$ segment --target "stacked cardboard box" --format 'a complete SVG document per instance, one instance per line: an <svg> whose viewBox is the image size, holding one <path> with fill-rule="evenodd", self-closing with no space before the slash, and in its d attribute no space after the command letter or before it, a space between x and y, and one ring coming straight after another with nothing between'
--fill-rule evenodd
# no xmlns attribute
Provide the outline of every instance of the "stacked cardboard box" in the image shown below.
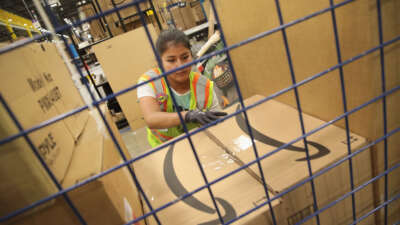
<svg viewBox="0 0 400 225"><path fill-rule="evenodd" d="M132 16L136 14L137 14L137 9L135 5L131 5L133 6L127 7L118 11L120 15L121 19L123 19L124 23L125 24L129 24L131 23L139 20L139 16ZM120 35L120 34L124 33L123 28L122 30L122 25L120 24L118 16L116 12L106 16L107 23L110 29L114 36ZM116 5L114 6L111 0L98 0L101 10L104 12L108 10L112 10L117 7L120 7L124 5L130 3L127 1L114 1ZM139 4L142 11L146 10L150 7L149 3L146 1ZM97 30L93 32L95 33L99 31ZM130 26L128 26L127 25L128 31ZM95 28L99 29L99 27Z"/></svg>
<svg viewBox="0 0 400 225"><path fill-rule="evenodd" d="M114 93L122 90L136 84L140 76L145 72L152 68L157 66L154 55L144 28L139 28L118 36L94 46L93 49L103 69L109 83ZM145 127L145 125L141 111L137 102L137 97L136 90L134 90L117 97L117 99L132 130ZM154 43L156 36L153 28L149 27Z"/></svg>
<svg viewBox="0 0 400 225"><path fill-rule="evenodd" d="M184 195L195 190L201 186L205 185L205 182L200 171L192 150L189 144L188 140L183 140L173 146L162 149L158 152L154 153L147 157L140 160L134 164L135 169L138 173L139 179L154 209L174 200L179 199ZM266 194L262 185L245 171L241 171L218 183L211 185L211 189L214 195L217 204L224 221L227 222L244 213L252 208L260 202ZM159 218L162 224L219 224L218 215L207 189L203 189L192 196L182 200L156 214ZM214 180L238 168L239 167L229 155L221 148L203 133L202 132L191 137L197 151L198 157L201 163L208 181ZM248 216L243 219L241 224L267 224L271 222L270 214L266 213L268 206L264 206L259 210ZM156 224L154 217L148 217L148 224ZM275 207L280 203L278 199L271 204ZM274 195L269 193L270 197Z"/></svg>
<svg viewBox="0 0 400 225"><path fill-rule="evenodd" d="M198 1L191 1L194 3L190 3L192 9L192 13L196 22L196 24L199 24L206 21L206 17L205 17L203 9L200 2Z"/></svg>
<svg viewBox="0 0 400 225"><path fill-rule="evenodd" d="M73 203L88 224L101 224L105 225L114 224L124 224L137 217L142 215L142 208L138 193L128 170L124 167L94 181L80 187L68 193ZM65 189L102 172L110 169L122 163L123 161L116 147L100 121L99 115L93 112L90 117L84 130L76 145L69 169L62 184ZM67 225L80 224L80 222L62 197L58 197L53 204L34 213L20 216L11 220L9 224L18 225L31 224L29 225L58 224L63 224ZM110 114L102 105L102 112L106 114L106 119L115 135L124 154L128 156L126 148L112 119ZM144 224L142 221L136 224Z"/></svg>
<svg viewBox="0 0 400 225"><path fill-rule="evenodd" d="M176 28L182 30L186 30L196 26L196 21L190 6L187 3L185 7L181 7L177 6L170 8L170 11L172 15Z"/></svg>
<svg viewBox="0 0 400 225"><path fill-rule="evenodd" d="M4 54L0 56L1 75L3 79L0 85L1 94L19 121L23 129L31 128L60 114L68 112L83 105L82 100L61 57L53 44L44 43L42 44L32 44ZM52 193L57 190L50 178L24 138L21 137L0 146L0 177L3 181L0 186L0 206L0 215L3 216ZM63 180L72 157L75 142L81 133L87 119L87 113L83 112L59 121L27 135L46 164L59 182ZM18 129L4 107L0 106L0 115L2 123L0 131L0 139L19 133Z"/></svg>
<svg viewBox="0 0 400 225"><path fill-rule="evenodd" d="M134 166L154 208L175 200L205 184L190 146L186 139L171 147L165 148L137 162ZM201 164L209 181L212 181L255 159L252 143L243 124L243 115L239 115L192 137ZM250 122L253 127L259 156L265 155L283 144L301 136L297 110L281 103L271 100L248 111ZM266 201L266 197L257 165L254 164L248 168L211 186L218 205L225 222ZM268 187L271 192L270 197L282 192L308 178L309 174L303 142L300 141L260 162ZM307 138L311 161L312 172L315 173L333 164L347 155L346 131L331 125ZM206 188L196 194L165 209L157 214L161 221L166 224L195 223L203 223L218 224L217 215L208 192ZM273 208L278 224L295 224L315 212L311 183L307 182L273 202ZM321 208L350 191L350 183L348 162L345 162L314 179L317 206ZM322 224L347 224L352 222L352 209L351 198L347 198L320 214L319 218ZM352 159L355 187L371 178L371 164L370 153L368 149ZM373 198L371 184L355 194L357 217L372 209ZM265 206L238 221L237 224L272 224L269 207ZM307 131L321 126L324 122L303 113ZM365 145L367 140L351 132L351 147L353 151ZM254 103L263 97L255 96L245 101L246 105ZM374 224L374 218L370 217L362 224ZM305 224L317 224L315 217ZM235 105L226 111L233 112L239 105ZM154 218L149 216L149 224L155 224Z"/></svg>

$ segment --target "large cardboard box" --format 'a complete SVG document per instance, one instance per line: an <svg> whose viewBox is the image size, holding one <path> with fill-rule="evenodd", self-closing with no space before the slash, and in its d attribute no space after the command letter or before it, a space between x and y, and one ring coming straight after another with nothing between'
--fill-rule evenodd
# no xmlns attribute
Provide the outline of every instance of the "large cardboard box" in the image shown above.
<svg viewBox="0 0 400 225"><path fill-rule="evenodd" d="M179 198L205 184L192 150L187 140L182 140L174 145L167 147L140 160L134 163L135 170L138 172L139 179L152 205L153 210L171 201L178 199L180 201L173 205L164 209L157 214L162 224L219 224L218 216L207 189L204 189L185 199L181 200ZM224 221L227 222L251 209L256 205L265 197L265 191L262 185L255 179L243 170L215 184L211 185L211 188ZM212 181L240 167L224 151L203 133L192 136L193 143L196 147L196 151L208 181ZM264 206L253 213L243 218L240 222L234 224L266 224L270 223L270 215L268 211L268 206ZM157 224L151 215L148 219L148 224ZM279 199L271 203L275 207L279 205ZM269 197L274 197L271 193ZM146 211L150 210L146 207Z"/></svg>
<svg viewBox="0 0 400 225"><path fill-rule="evenodd" d="M268 96L292 85L282 33L279 31L270 35L238 48L231 52L231 56L244 98L257 94ZM304 80L337 64L337 49L335 45L335 35L332 26L332 17L327 10L326 12L287 28L286 32L297 82ZM337 25L337 34L339 38L342 61L350 59L378 45L379 41L377 15L377 1L371 0L349 2L335 9ZM235 44L263 32L279 27L279 19L274 1L254 0L251 5L241 0L219 0L215 2L220 20L228 45ZM353 109L382 94L381 65L378 50L344 66L343 73L345 84L348 110ZM330 121L343 113L342 90L338 68L319 78L299 87L298 91L304 112L326 121ZM384 132L382 103L381 99L354 113L349 116L349 126L352 131L373 141L383 136ZM329 2L314 0L304 5L302 1L280 1L284 24L288 23L329 7ZM396 41L386 46L383 52L385 57L386 90L400 86L399 74L400 70L400 42ZM385 42L396 38L400 33L400 26L398 26L400 5L399 0L387 0L381 7L383 34ZM395 92L386 96L388 132L397 128L400 123L400 103L400 91ZM400 132L388 138L388 158L390 167L400 162ZM384 171L384 146L382 142L376 146L373 161L377 163L376 175ZM400 180L399 171L397 170L390 174L389 191L392 198L400 187ZM296 107L296 102L292 91L280 96L277 100ZM376 182L377 202L382 201L384 194L384 178ZM387 222L392 224L400 221L400 210L392 204L388 207L398 216ZM335 124L341 127L345 128L345 121L341 120ZM384 210L379 210L382 216Z"/></svg>
<svg viewBox="0 0 400 225"><path fill-rule="evenodd" d="M194 224L203 223L218 224L216 213L207 188L184 200L179 198L205 184L188 140L183 140L173 145L160 150L134 163L140 181L154 209L176 199L180 201L156 213L161 222L167 224ZM197 154L208 181L212 181L255 159L250 140L248 136L236 122L241 118L233 118L192 137ZM251 123L258 132L256 142L260 156L275 149L285 141L290 141L301 135L297 124L298 114L297 110L278 102L272 101L268 104L262 104L248 111ZM266 201L265 193L260 180L258 168L253 166L210 186L226 222ZM260 161L268 187L271 192L270 197L287 190L308 177L308 170L306 161L300 159L306 156L300 142L293 145L290 151L285 150ZM307 139L310 146L312 172L315 173L331 165L347 155L345 131L332 125L320 131L319 136L314 135ZM295 224L315 212L311 184L307 182L286 194L272 203L273 208L278 224ZM348 163L346 162L314 179L317 205L320 209L350 191L350 181ZM352 220L352 205L350 197L330 208L319 215L321 224L349 224ZM352 158L355 187L371 178L371 164L370 153L368 150ZM369 185L355 194L356 212L358 217L373 209L372 187ZM272 224L268 205L260 209L236 222L236 224ZM351 133L351 146L354 151L367 143L363 137ZM304 119L308 127L307 131L321 125L324 122L304 114ZM246 105L262 100L262 96L256 96L245 101ZM370 216L360 224L374 224L374 217ZM260 135L270 135L269 142L259 138ZM152 216L148 218L148 224L156 224ZM317 224L314 217L305 224ZM236 110L234 105L229 112ZM283 141L278 146L278 140ZM275 143L270 140L276 138ZM322 146L326 149L321 151Z"/></svg>
<svg viewBox="0 0 400 225"><path fill-rule="evenodd" d="M83 104L79 94L72 81L63 61L57 52L54 44L38 44L34 43L1 55L0 56L1 75L4 79L0 86L2 96L6 101L20 123L23 129L32 128L47 120L76 108ZM0 146L0 178L4 181L0 186L1 194L0 215L2 216L29 204L56 191L55 186L42 166L23 136L13 141ZM87 117L86 112L82 112L77 115L69 117L29 134L28 136L44 161L59 182L63 179L71 159L75 140L79 137ZM0 135L2 139L20 132L2 105L0 109L1 124Z"/></svg>
<svg viewBox="0 0 400 225"><path fill-rule="evenodd" d="M114 92L115 93L131 86L137 83L140 76L145 72L152 68L157 66L154 55L144 28L139 28L134 30L113 38L94 46L93 49L103 69L109 83ZM132 130L144 127L145 125L141 111L137 102L137 94L136 89L117 97L117 99ZM149 29L154 41L155 41L155 33L153 28L149 25Z"/></svg>
<svg viewBox="0 0 400 225"><path fill-rule="evenodd" d="M68 195L84 219L89 224L101 224L105 225L116 224L124 224L137 217L143 214L139 196L128 170L124 167L96 180L78 188L68 193ZM90 117L84 132L77 143L73 158L65 179L62 185L65 188L85 180L104 171L108 170L122 163L122 159L110 138L106 133L102 124L98 124L99 118L94 111ZM61 195L60 197L56 199L55 203L32 214L24 215L15 218L7 224L19 225L26 224L32 225L53 224L63 224L68 225L81 224ZM113 131L117 130L116 126L112 122L110 113L104 110L105 106L103 104L102 108ZM122 140L118 132L114 133L118 141ZM126 151L124 144L120 142L121 147ZM142 221L136 224L144 224Z"/></svg>
<svg viewBox="0 0 400 225"><path fill-rule="evenodd" d="M258 154L262 156L295 139L302 135L300 127L298 110L277 101L271 100L247 111ZM281 192L302 181L309 177L309 173L303 141L302 140L260 161L266 181L277 192ZM347 152L346 131L340 128L330 125L307 138L308 147L311 159L311 167L314 174L346 156ZM241 163L248 163L256 159L247 127L242 112L236 116L216 126L209 129L210 136L226 149ZM314 183L318 206L321 208L350 191L350 179L348 162L346 161L328 172L314 179ZM282 197L282 204L285 211L285 218L281 218L289 224L295 224L313 212L313 200L311 184L308 182ZM321 224L345 224L352 220L351 200L348 198L320 215ZM370 153L368 149L352 159L354 183L357 186L372 178ZM357 214L362 215L372 209L373 197L371 184L355 194ZM325 122L303 113L306 133L320 126ZM367 144L365 138L350 132L351 149L354 151ZM250 167L250 172L255 178L260 179L260 173L256 163ZM255 103L264 98L260 96L254 96L244 101L246 106ZM231 113L240 108L239 103L226 110ZM373 217L369 217L365 224L373 224ZM313 220L306 224L313 224Z"/></svg>
<svg viewBox="0 0 400 225"><path fill-rule="evenodd" d="M137 171L140 181L152 205L153 210L171 201L180 200L173 205L156 213L162 224L220 224L217 213L207 189L203 189L192 196L182 200L180 198L184 195L204 185L205 183L191 148L187 140L182 140L174 145L167 147L140 160L134 163L135 170ZM246 171L243 170L215 184L211 185L211 189L213 193L222 216L225 223L251 209L263 201L266 195L263 186L255 179L249 175ZM239 167L230 156L203 133L198 133L192 137L193 143L208 181L212 181L238 168ZM271 224L270 214L267 205L245 217L235 224ZM148 224L157 224L151 215L148 219ZM279 198L271 203L275 207L279 207ZM269 197L274 197L271 193ZM146 211L150 210L146 207Z"/></svg>

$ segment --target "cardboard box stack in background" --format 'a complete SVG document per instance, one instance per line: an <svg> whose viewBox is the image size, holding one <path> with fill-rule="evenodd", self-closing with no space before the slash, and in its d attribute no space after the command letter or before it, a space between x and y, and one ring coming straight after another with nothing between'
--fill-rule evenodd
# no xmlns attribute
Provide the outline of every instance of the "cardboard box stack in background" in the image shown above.
<svg viewBox="0 0 400 225"><path fill-rule="evenodd" d="M131 86L137 83L140 76L148 70L157 66L154 54L152 50L147 36L143 27L138 29L131 31L96 45L93 48L97 58L103 69L109 83L114 93L115 93ZM141 111L137 102L137 89L116 97L132 130L134 130L145 126L145 125ZM154 42L155 38L155 33L153 28L149 27Z"/></svg>
<svg viewBox="0 0 400 225"><path fill-rule="evenodd" d="M126 167L124 167L76 189L68 193L68 195L84 219L89 224L99 224L103 225L118 224L124 224L143 214L139 195L134 184L131 176ZM122 163L123 161L113 142L104 127L96 122L100 119L96 112L92 112L84 130L75 147L71 163L62 184L63 188L68 188L75 184L83 181L103 171L106 171ZM10 221L9 225L24 225L63 224L67 225L76 224L80 224L80 222L62 197L58 197L53 204L34 213L20 216ZM101 108L125 155L128 157L126 148L112 119L110 114L103 104ZM142 221L136 224L144 224Z"/></svg>
<svg viewBox="0 0 400 225"><path fill-rule="evenodd" d="M135 28L134 24L139 22L140 20L139 16L133 16L137 13L137 9L135 5L133 5L120 10L119 9L119 13L124 22L128 32L131 28ZM122 26L119 21L119 19L116 12L113 13L106 16L105 17L108 25L114 37L124 33ZM114 6L111 0L98 0L100 7L103 12L114 9ZM104 33L101 27L95 26L91 28L91 33L94 34L100 33ZM139 4L142 11L144 11L150 7L148 0ZM120 7L124 5L130 3L125 1L119 2L115 1L116 5L115 7ZM90 10L87 10L87 13L92 16L94 12ZM92 8L89 4L88 8ZM150 22L154 25L153 21ZM99 10L97 6L95 7Z"/></svg>
<svg viewBox="0 0 400 225"><path fill-rule="evenodd" d="M198 25L202 23L206 22L206 18L203 11L200 1L192 1L187 3L190 4L192 11L192 13L194 17L196 24Z"/></svg>
<svg viewBox="0 0 400 225"><path fill-rule="evenodd" d="M92 20L89 22L90 26L90 32L93 37L95 42L103 39L108 37L109 35L105 25L104 22L103 18L100 17L100 18ZM96 12L92 4L86 4L88 5L81 6L79 9L85 14L86 18L93 17L91 16L96 16ZM99 14L100 13L98 10L97 6L96 9ZM100 24L103 23L103 26ZM103 7L102 10L104 10Z"/></svg>
<svg viewBox="0 0 400 225"><path fill-rule="evenodd" d="M1 74L4 79L0 86L1 94L17 117L23 129L31 128L45 121L83 105L81 98L61 57L53 44L31 44L13 51L0 55ZM56 191L55 186L23 137L21 137L0 146L0 177L3 181L0 186L1 193L0 198L0 215L4 216L11 212L38 200ZM65 175L72 156L75 141L79 136L87 119L87 115L84 111L80 113L57 122L33 132L28 135L40 155L44 160L58 181L62 181ZM0 138L5 138L20 132L2 105L0 111L1 122Z"/></svg>
<svg viewBox="0 0 400 225"><path fill-rule="evenodd" d="M185 7L181 7L177 6L169 8L172 15L176 28L180 30L186 30L196 26L196 21L192 11L190 5L187 3Z"/></svg>

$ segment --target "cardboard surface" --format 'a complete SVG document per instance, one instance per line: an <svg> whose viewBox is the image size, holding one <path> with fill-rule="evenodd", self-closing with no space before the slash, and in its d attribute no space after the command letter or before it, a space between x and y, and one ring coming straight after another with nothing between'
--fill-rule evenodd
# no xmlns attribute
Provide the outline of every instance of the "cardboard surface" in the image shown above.
<svg viewBox="0 0 400 225"><path fill-rule="evenodd" d="M301 136L300 124L297 110L280 102L271 100L247 111L259 156L262 156L276 149L280 146ZM303 142L301 141L260 161L266 181L275 192L281 192L309 177L306 155ZM312 172L315 173L341 159L347 155L346 133L343 129L330 125L307 138L309 152L310 152ZM220 140L221 144L230 149L232 154L244 163L248 163L256 159L250 138L248 134L243 115L237 116L209 129L210 133ZM348 163L344 163L315 179L314 183L319 206L327 204L344 194L350 191L350 180ZM300 222L295 218L298 210L305 209L312 204L311 184L307 183L283 197L283 207L287 210L286 215L288 220ZM372 178L370 151L367 150L353 158L354 185L358 185ZM321 220L326 224L335 224L348 222L351 218L351 202L341 203L344 207L336 207L321 215ZM356 196L363 196L358 198L357 207L361 211L371 206L373 201L371 185ZM308 131L321 126L324 122L303 113L303 119ZM350 133L351 147L353 151L365 145L366 141L363 137ZM246 106L263 99L263 96L254 96L244 101ZM256 163L249 168L260 177L260 173ZM341 220L334 223L328 218L341 215ZM238 105L234 105L226 111L231 113L235 111ZM335 177L334 182L331 177Z"/></svg>
<svg viewBox="0 0 400 225"><path fill-rule="evenodd" d="M131 177L126 168L122 168L111 173L99 179L76 189L68 193L72 201L88 224L99 224L103 225L118 224L123 224L143 214L139 196ZM62 184L65 188L82 181L122 163L121 158L110 138L104 136L102 131L98 129L95 118L91 116L85 129L77 144L71 164L65 179ZM80 224L77 218L62 197L58 197L54 204L44 208L31 214L18 216L7 223L13 225L28 224L32 225L53 224ZM114 123L108 120L113 130L117 129ZM102 105L102 110L104 114L110 113L105 111L105 105ZM119 137L119 132L114 134ZM136 224L144 224L142 221ZM125 146L121 141L120 145ZM121 140L120 136L117 140Z"/></svg>
<svg viewBox="0 0 400 225"><path fill-rule="evenodd" d="M258 94L267 96L291 85L289 66L282 37L282 33L280 31L231 51L231 55L234 66L243 94L245 98ZM296 80L298 82L338 64L331 13L329 11L290 27L286 29ZM345 5L335 9L338 34L342 61L349 59L379 44L377 13L377 2L373 0L360 0ZM276 7L273 1L254 0L251 5L239 0L219 0L215 2L228 45L237 43L257 34L270 30L279 26L279 22ZM338 70L335 70L298 88L302 110L307 113L328 122L343 113L342 95ZM358 106L381 94L382 90L381 69L379 50L343 67L348 110ZM349 125L351 130L371 140L375 140L383 135L383 122L382 101L379 101L349 116ZM285 24L330 6L328 1L296 1L282 0L280 4L283 18ZM398 27L400 2L396 0L389 0L381 4L382 15L383 41L388 41L400 35L400 27ZM387 90L399 86L400 43L398 41L384 48L386 85ZM398 92L387 96L387 110L389 131L399 127L400 122L399 107L400 96ZM389 141L389 165L400 162L399 139L399 134L395 134ZM384 145L379 143L373 161L377 163L377 170L376 175L382 172L384 167ZM291 91L275 99L295 107L296 102ZM400 177L398 175L391 184L390 189L395 189L399 188ZM377 188L380 197L383 193L383 178ZM345 121L341 120L335 124L341 127L345 128ZM333 1L337 4L343 1Z"/></svg>
<svg viewBox="0 0 400 225"><path fill-rule="evenodd" d="M186 193L190 192L205 184L187 139L175 144L174 148L166 148L134 163L139 179L151 203L153 208L157 208L169 202L177 199ZM214 195L225 222L230 220L253 208L266 195L263 186L259 183L245 171L241 171L236 174L229 177L211 186ZM208 191L205 189L190 197L180 201L173 205L156 214L163 224L219 224L218 217L212 202ZM204 134L200 133L191 137L194 144L208 181L214 180L232 171L238 167L230 157ZM259 221L256 224L268 224L270 220L270 216L267 205L240 220L237 224L255 224L253 221ZM148 217L149 224L155 224L154 217ZM279 205L278 199L272 203L273 207Z"/></svg>
<svg viewBox="0 0 400 225"><path fill-rule="evenodd" d="M279 102L271 100L247 111L253 131L256 136L256 145L260 156L269 153L282 145L299 137L302 135L300 125L298 113L296 109ZM318 171L326 166L330 162L340 159L347 154L346 133L343 129L330 125L307 138L309 151L312 158L312 162L313 172ZM237 116L209 129L209 131L234 153L238 157L245 163L247 163L255 159L251 141L248 132L243 114ZM271 160L278 165L283 162L290 163L292 169L300 170L304 170L303 177L299 177L300 181L307 176L306 152L302 140L289 147L271 156ZM303 113L303 118L307 132L324 124L324 122ZM351 145L353 151L366 144L365 139L358 135L351 133ZM281 167L270 165L268 157L264 164L269 165L267 174L277 174L284 175ZM281 190L289 184L276 177L276 180L271 180L277 190ZM253 96L245 101L246 106L263 99L263 96ZM226 111L231 113L238 109L239 105L237 103ZM259 173L257 168L253 165L254 172ZM230 132L221 132L229 128ZM287 176L292 171L287 171Z"/></svg>
<svg viewBox="0 0 400 225"><path fill-rule="evenodd" d="M196 21L193 12L188 4L184 7L179 7L177 6L170 9L175 24L177 29L184 30L186 30L196 26Z"/></svg>
<svg viewBox="0 0 400 225"><path fill-rule="evenodd" d="M139 193L134 183L131 175L127 167L125 167L115 171L110 175L109 175L102 178L107 192L113 191L119 194L120 197L111 199L121 218L125 218L125 223L144 214L143 211ZM105 171L114 167L122 163L123 161L120 154L110 136L108 134L104 139L104 150L102 170ZM109 125L124 154L127 159L131 158L126 146L123 141L118 129L112 119L110 112L106 109L105 116ZM141 222L135 223L135 225L141 225L145 223L142 220Z"/></svg>
<svg viewBox="0 0 400 225"><path fill-rule="evenodd" d="M89 118L83 133L76 144L74 151L72 160L67 173L62 183L64 188L67 188L73 185L99 173L102 169L103 151L104 142L101 127L99 127L97 123L93 114L98 113L94 111L89 114ZM88 163L89 160L92 163Z"/></svg>
<svg viewBox="0 0 400 225"><path fill-rule="evenodd" d="M95 181L84 186L69 193L71 199L85 220L89 224L101 224L105 225L116 224L122 224L124 223L122 219L115 210L110 199L110 196L105 195L105 188L100 181ZM57 198L54 204L26 217L17 217L5 224L9 225L50 225L54 224L67 225L77 225L81 224L77 217L63 198Z"/></svg>
<svg viewBox="0 0 400 225"><path fill-rule="evenodd" d="M83 103L61 58L58 54L53 44L38 44L34 43L1 55L0 57L1 75L5 78L0 85L0 90L2 95L24 130L31 128L47 120L76 108ZM20 208L50 194L55 192L55 187L42 166L25 140L21 137L0 147L2 153L0 158L2 171L0 177L4 181L1 186L2 193L0 199L3 201L0 214L4 215ZM83 112L77 115L69 117L32 133L28 135L36 149L58 181L63 179L71 159L74 147L74 142L81 132L87 118L87 114ZM1 120L0 137L5 138L19 132L3 107L0 107L1 112L0 116Z"/></svg>
<svg viewBox="0 0 400 225"><path fill-rule="evenodd" d="M92 115L78 144L69 170L65 180L62 186L67 187L77 182L80 182L99 173L110 169L122 163L123 161L108 133L101 119L98 115ZM119 219L111 223L106 219L99 224L113 224L126 223L143 214L139 194L133 181L128 169L124 167L109 174L95 181L100 183L102 188L101 196L90 198L84 204L100 205L94 210L103 212L105 217L109 214L117 214ZM104 105L102 105L102 112L105 116L106 120L114 134L125 155L128 153L117 128L112 119L110 114ZM104 199L109 199L111 207L107 211L102 209L101 201ZM88 220L98 221L98 219L94 218L95 214L88 216ZM101 121L100 127L95 121ZM142 222L137 223L142 225ZM117 221L123 221L118 223Z"/></svg>
<svg viewBox="0 0 400 225"><path fill-rule="evenodd" d="M131 86L137 83L138 79L143 73L157 65L146 34L143 27L134 30L108 40L93 47L95 54L103 69L109 83L114 92L115 93ZM136 90L134 90L117 97L117 99L132 130L134 130L145 126L145 125L141 111L137 102L137 95ZM154 29L149 27L153 38L155 39Z"/></svg>
<svg viewBox="0 0 400 225"><path fill-rule="evenodd" d="M29 128L53 117L60 114L66 113L84 105L81 97L73 82L70 74L63 60L59 54L54 44L50 43L46 43L38 44L34 43L6 54L2 55L2 73L5 77L13 73L12 80L11 77L1 84L1 89L4 97L16 114L24 128ZM64 119L63 120L74 139L76 139L81 133L88 115L82 112ZM29 107L31 113L25 112Z"/></svg>
<svg viewBox="0 0 400 225"><path fill-rule="evenodd" d="M60 101L55 101L55 107L57 110L58 114L66 113L85 105L81 96L73 81L69 72L63 60L57 50L55 45L51 43L43 44L46 51L44 57L37 56L33 57L40 60L35 63L37 66L39 62L42 62L44 67L48 70L49 77L53 78L53 86L58 87L62 95ZM71 132L75 140L76 140L82 132L88 118L87 110L79 113L64 119L67 127ZM45 56L47 60L42 60ZM52 90L54 88L48 88L48 90Z"/></svg>

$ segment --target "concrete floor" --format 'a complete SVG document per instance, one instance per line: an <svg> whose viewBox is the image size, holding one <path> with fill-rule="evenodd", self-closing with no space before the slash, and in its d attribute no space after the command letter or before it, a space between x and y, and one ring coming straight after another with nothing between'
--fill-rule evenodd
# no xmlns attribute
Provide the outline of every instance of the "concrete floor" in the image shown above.
<svg viewBox="0 0 400 225"><path fill-rule="evenodd" d="M137 130L132 131L129 126L120 130L121 135L123 140L124 141L131 156L132 157L136 157L151 149L151 146L148 144L147 139L147 133L146 128L141 128Z"/></svg>

